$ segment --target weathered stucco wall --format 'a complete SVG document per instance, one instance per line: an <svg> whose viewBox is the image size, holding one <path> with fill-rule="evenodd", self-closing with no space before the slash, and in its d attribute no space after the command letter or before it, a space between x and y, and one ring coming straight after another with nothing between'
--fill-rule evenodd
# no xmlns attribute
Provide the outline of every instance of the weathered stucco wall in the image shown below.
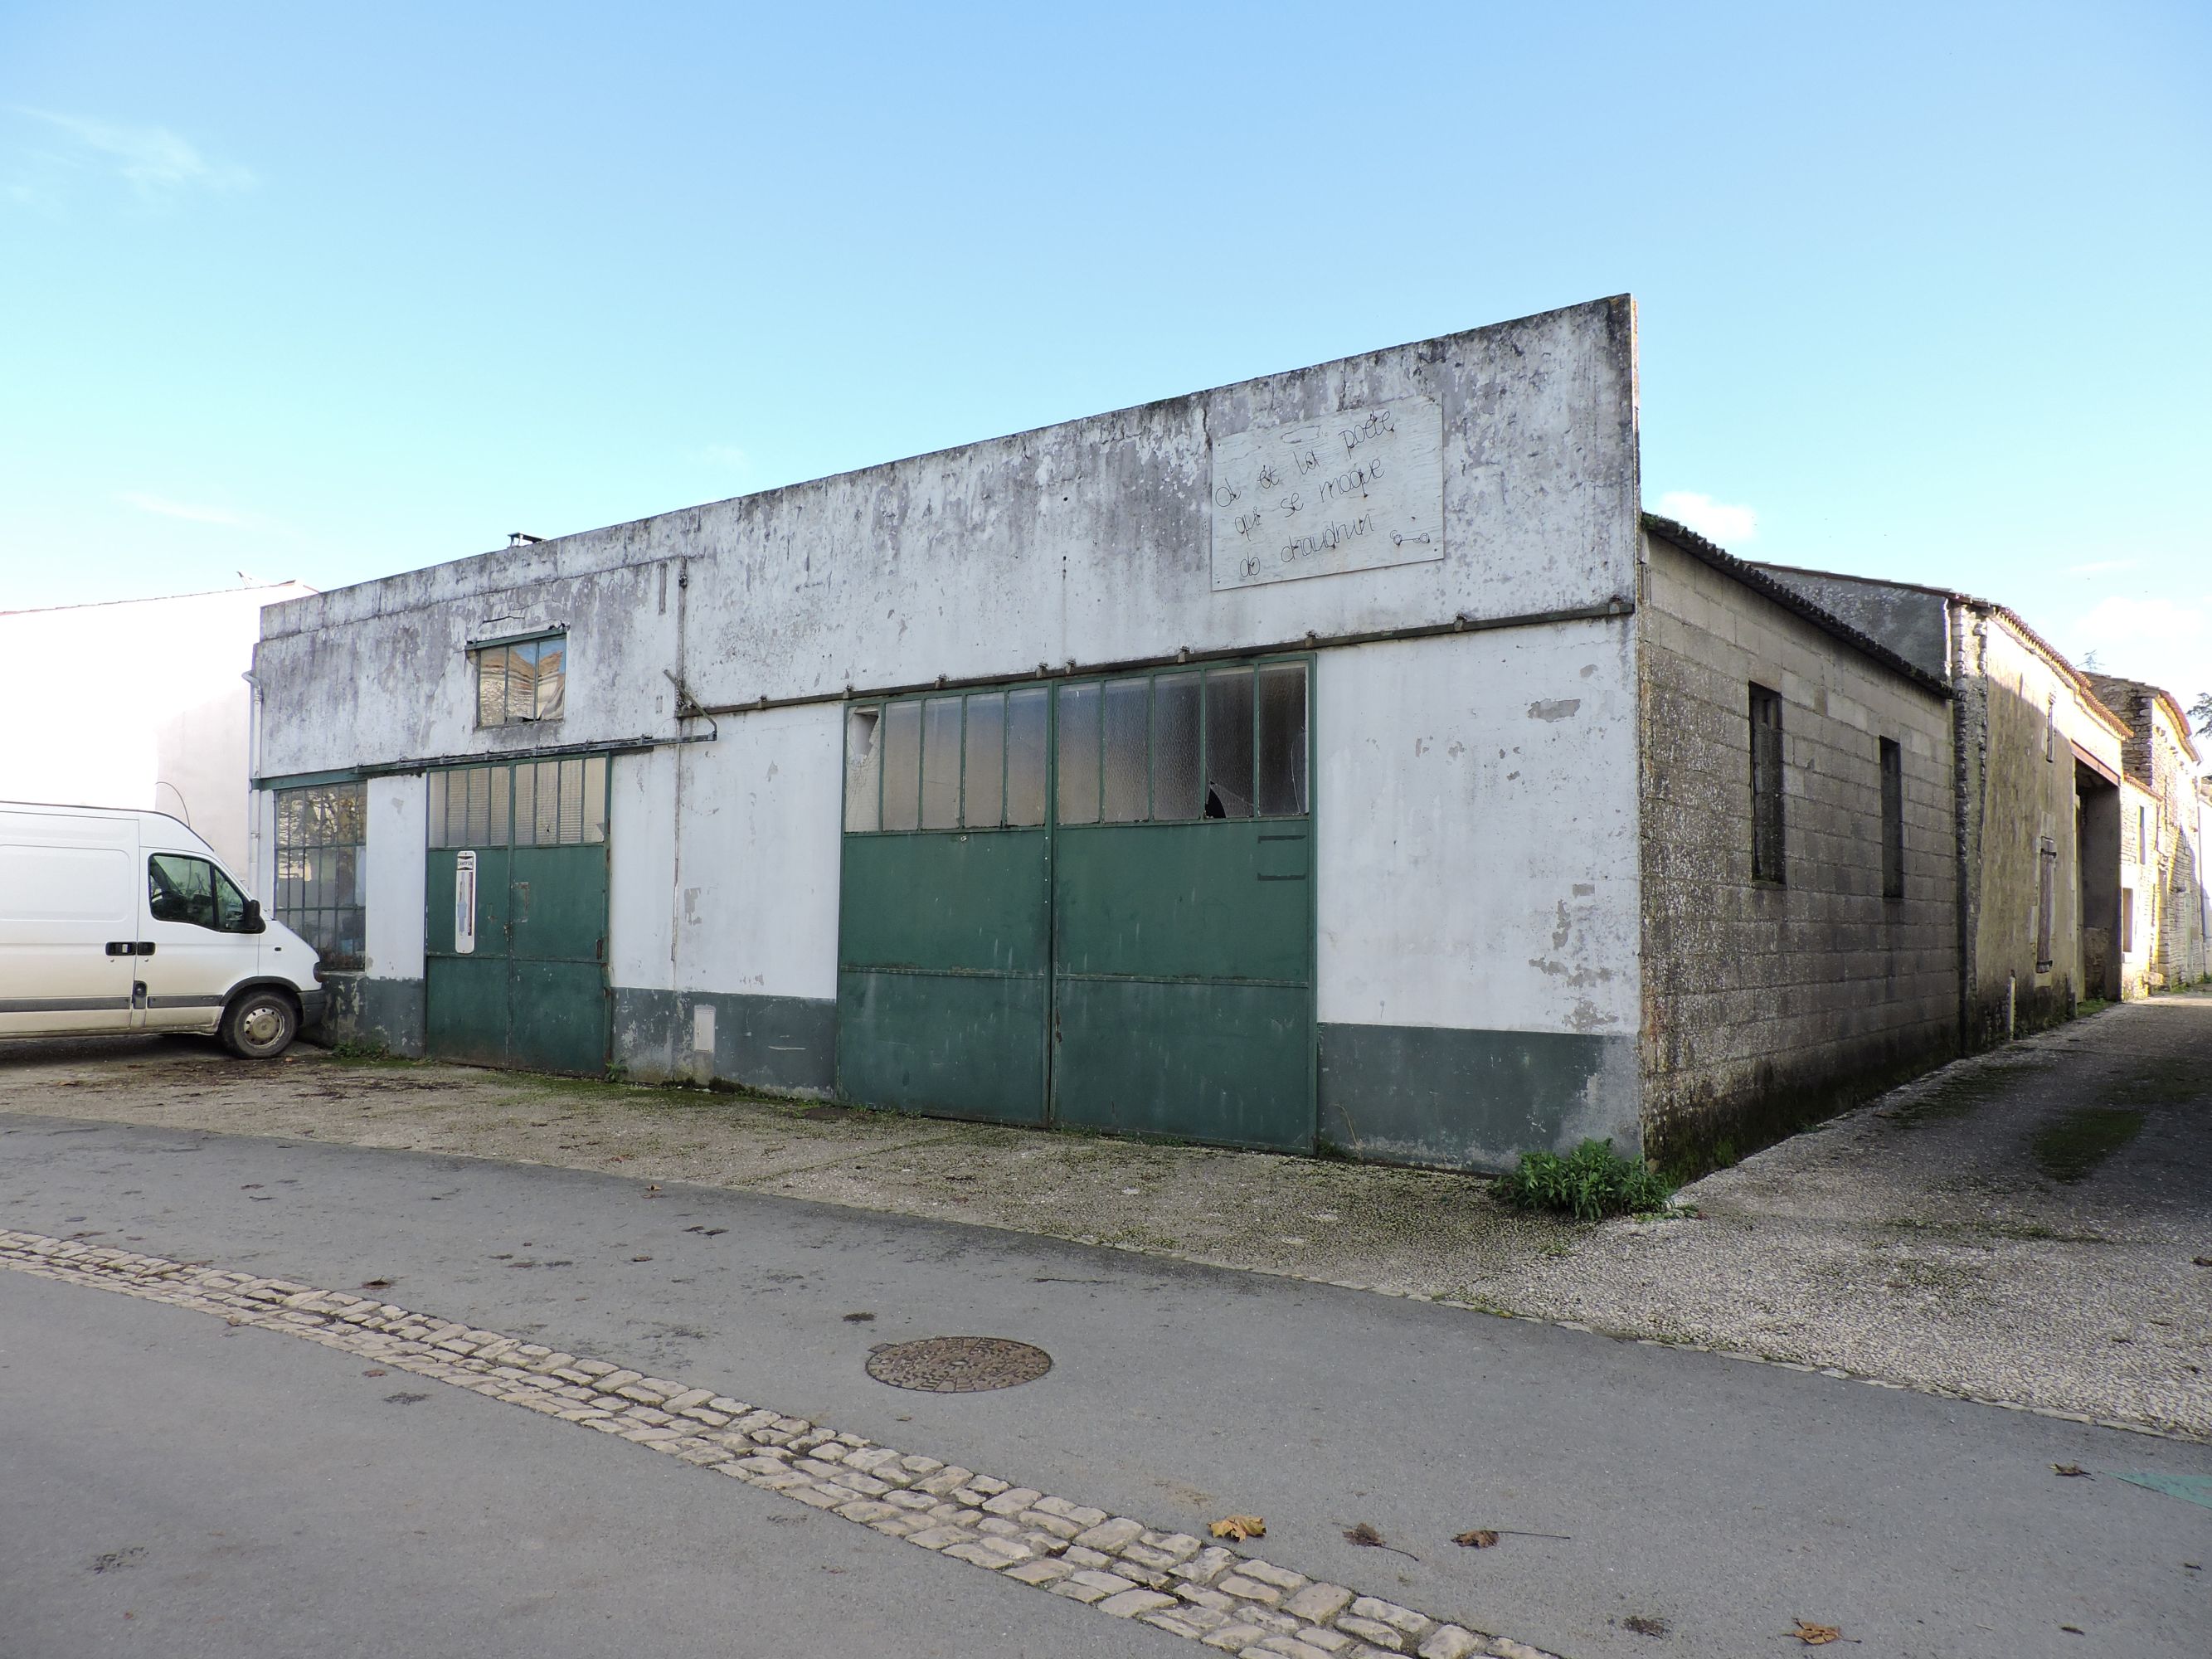
<svg viewBox="0 0 2212 1659"><path fill-rule="evenodd" d="M1634 629L1626 617L1371 645L1320 653L1316 667L1317 952L1323 1139L1364 1157L1474 1168L1509 1168L1520 1150L1610 1137L1627 1153L1639 1144L1635 1033L1638 1014Z"/></svg>
<svg viewBox="0 0 2212 1659"><path fill-rule="evenodd" d="M1641 610L1644 1139L1647 1152L1671 1164L1698 1164L1729 1150L1747 1151L1954 1051L1956 1040L1956 875L1950 710L1947 700L1655 535L1648 535ZM1752 878L1749 687L1755 682L1783 697L1785 883L1772 884ZM1883 897L1879 738L1901 745L1905 896Z"/></svg>
<svg viewBox="0 0 2212 1659"><path fill-rule="evenodd" d="M710 706L1033 672L1042 665L1094 664L1281 644L1333 635L1602 605L1632 595L1638 494L1632 306L1622 297L393 577L272 609L256 661L266 692L261 776L456 754L673 735L675 700L663 671L682 667L697 700ZM1231 537L1248 502L1215 499L1250 483L1244 473L1215 475L1214 452L1232 439L1386 405L1435 427L1437 556L1319 578L1217 586L1214 536ZM474 730L466 641L561 623L569 629L568 711L554 726ZM1298 495L1305 512L1275 520L1321 531L1346 520L1328 461L1301 490L1288 474L1275 506ZM1360 420L1322 435L1358 455ZM1403 556L1378 527L1362 557Z"/></svg>

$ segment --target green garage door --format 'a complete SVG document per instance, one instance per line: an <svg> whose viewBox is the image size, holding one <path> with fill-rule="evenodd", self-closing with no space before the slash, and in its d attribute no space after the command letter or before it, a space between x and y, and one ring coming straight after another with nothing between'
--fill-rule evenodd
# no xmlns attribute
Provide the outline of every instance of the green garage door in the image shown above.
<svg viewBox="0 0 2212 1659"><path fill-rule="evenodd" d="M607 1064L608 1007L605 967L608 907L607 767L604 756L453 769L430 774L426 923L428 1051L435 1058L549 1072L596 1075Z"/></svg>
<svg viewBox="0 0 2212 1659"><path fill-rule="evenodd" d="M848 716L847 821L840 940L839 1087L864 1103L1012 1121L1052 1121L1248 1146L1308 1151L1314 1142L1313 897L1307 661L1283 659L859 705Z"/></svg>

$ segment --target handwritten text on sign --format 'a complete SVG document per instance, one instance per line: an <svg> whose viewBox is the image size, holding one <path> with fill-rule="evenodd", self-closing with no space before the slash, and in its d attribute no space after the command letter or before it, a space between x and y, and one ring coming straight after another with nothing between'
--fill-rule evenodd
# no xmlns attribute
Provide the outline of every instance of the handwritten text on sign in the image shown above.
<svg viewBox="0 0 2212 1659"><path fill-rule="evenodd" d="M1296 425L1254 429L1218 439L1212 445L1212 586L1220 589L1443 558L1442 410L1436 399L1417 395Z"/></svg>

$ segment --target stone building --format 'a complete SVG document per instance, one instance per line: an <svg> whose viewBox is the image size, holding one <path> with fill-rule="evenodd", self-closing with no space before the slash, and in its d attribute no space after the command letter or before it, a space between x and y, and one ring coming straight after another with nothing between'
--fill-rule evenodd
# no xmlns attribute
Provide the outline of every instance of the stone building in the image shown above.
<svg viewBox="0 0 2212 1659"><path fill-rule="evenodd" d="M262 873L284 911L302 823L359 825L347 854L366 876L364 966L343 981L340 1024L411 1052L558 1071L725 1081L918 1111L1479 1170L1594 1135L1671 1161L1753 1140L1948 1051L1956 1039L1952 720L1946 681L1676 526L1641 517L1633 307L1624 296L429 568L273 608L259 647Z"/></svg>
<svg viewBox="0 0 2212 1659"><path fill-rule="evenodd" d="M2197 983L2212 973L2212 957L2208 957L2204 850L2196 769L2201 761L2185 716L2173 696L2154 684L2098 673L2090 677L2099 696L2127 726L2120 827L2121 904L2126 995L2142 995L2149 989Z"/></svg>
<svg viewBox="0 0 2212 1659"><path fill-rule="evenodd" d="M2123 971L2120 866L2122 747L2130 732L2068 660L2009 608L1943 588L1762 564L1773 579L1887 642L1925 672L1944 678L1954 690L1955 846L1960 871L1958 1024L1965 1046L1976 1049L2070 1018L2081 1000L2119 997Z"/></svg>

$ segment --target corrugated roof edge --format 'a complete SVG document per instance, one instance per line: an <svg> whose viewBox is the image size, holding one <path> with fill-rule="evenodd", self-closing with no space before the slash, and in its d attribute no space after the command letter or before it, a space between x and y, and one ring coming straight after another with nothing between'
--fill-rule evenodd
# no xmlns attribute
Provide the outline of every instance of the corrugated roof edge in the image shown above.
<svg viewBox="0 0 2212 1659"><path fill-rule="evenodd" d="M2043 637L2014 611L2004 605L1956 590L1882 578L1769 562L1764 568L1878 586L1921 592L1990 612L1998 617L2054 667L2067 677L2087 702L2091 712L2118 735L2130 736L2130 727L2103 703L2086 674Z"/></svg>
<svg viewBox="0 0 2212 1659"><path fill-rule="evenodd" d="M1759 593L1917 684L1947 699L1954 696L1951 685L1942 678L1927 672L1881 642L1807 599L1749 562L1733 555L1680 522L1645 511L1639 517L1645 530L1661 536L1686 553Z"/></svg>

